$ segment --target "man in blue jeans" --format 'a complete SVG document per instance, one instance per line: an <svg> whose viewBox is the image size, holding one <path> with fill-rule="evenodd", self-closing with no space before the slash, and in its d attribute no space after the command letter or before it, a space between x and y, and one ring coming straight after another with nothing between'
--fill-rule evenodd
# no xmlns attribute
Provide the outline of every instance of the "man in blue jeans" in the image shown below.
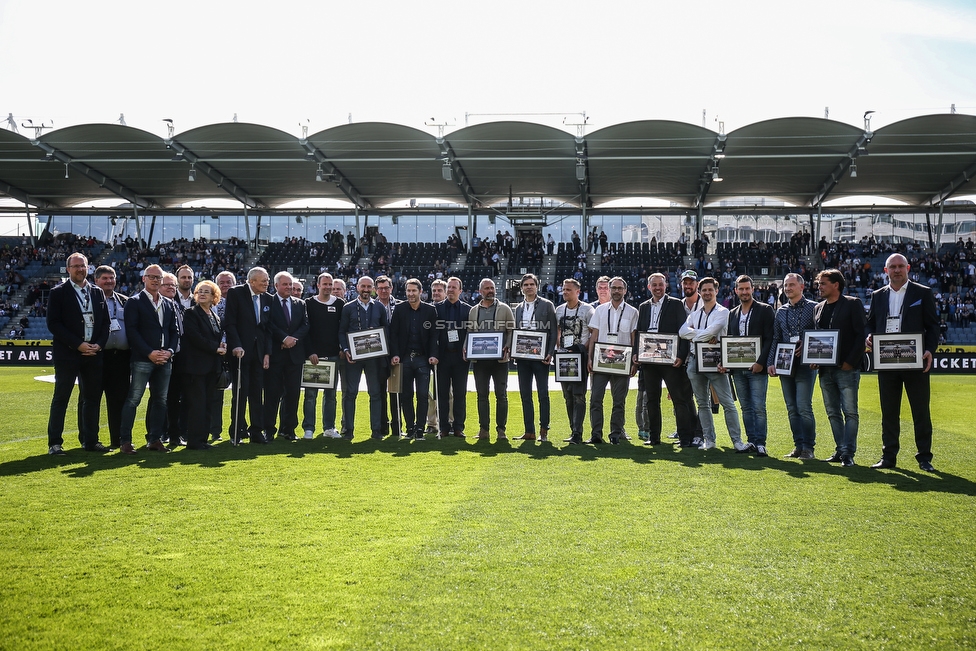
<svg viewBox="0 0 976 651"><path fill-rule="evenodd" d="M815 319L817 330L838 330L837 353L837 366L819 366L819 380L825 408L835 442L835 452L823 461L830 462L839 462L845 467L851 467L856 450L859 424L858 408L859 370L865 348L866 313L860 298L842 295L845 284L845 277L838 269L827 269L818 274L819 290L822 301L815 306Z"/></svg>
<svg viewBox="0 0 976 651"><path fill-rule="evenodd" d="M172 360L178 341L178 331L174 303L159 293L163 272L159 265L151 265L143 271L144 290L127 301L124 310L125 329L131 352L131 380L129 393L121 413L121 454L136 454L132 442L132 432L137 410L144 394L148 383L151 397L152 409L146 437L148 450L167 452L168 448L161 442L165 427L167 394L172 367Z"/></svg>
<svg viewBox="0 0 976 651"><path fill-rule="evenodd" d="M790 343L796 347L791 375L779 375L780 380L794 442L794 449L784 456L806 460L814 460L816 426L812 405L812 399L817 370L808 365L801 364L799 359L804 331L815 329L814 313L815 303L803 296L805 281L799 274L791 273L784 278L783 291L789 301L777 309L775 316L773 341L767 361L767 369L770 376L776 376L775 360L777 344Z"/></svg>
<svg viewBox="0 0 976 651"><path fill-rule="evenodd" d="M747 436L746 451L762 457L766 456L767 423L766 406L768 383L765 362L769 355L774 333L774 312L770 306L753 300L753 281L748 275L740 275L735 281L735 293L741 303L730 311L727 337L760 337L760 343L756 361L751 367L730 369L731 376L741 408L743 424Z"/></svg>

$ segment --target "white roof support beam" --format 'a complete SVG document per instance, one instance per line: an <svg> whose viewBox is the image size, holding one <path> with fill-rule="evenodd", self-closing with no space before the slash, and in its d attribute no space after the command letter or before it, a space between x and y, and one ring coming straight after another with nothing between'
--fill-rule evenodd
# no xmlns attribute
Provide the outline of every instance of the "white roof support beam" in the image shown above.
<svg viewBox="0 0 976 651"><path fill-rule="evenodd" d="M24 204L28 204L40 209L49 209L59 207L54 204L45 200L32 197L26 192L1 180L0 181L0 193L5 194Z"/></svg>
<svg viewBox="0 0 976 651"><path fill-rule="evenodd" d="M95 183L132 204L145 209L159 208L160 206L150 199L138 196L136 192L93 168L86 163L74 160L67 154L44 142L36 140L31 140L31 144L39 148L45 152L50 160L55 160L81 173Z"/></svg>
<svg viewBox="0 0 976 651"><path fill-rule="evenodd" d="M310 159L323 166L323 172L330 177L335 184L351 202L360 209L370 209L374 207L372 203L365 197L359 191L341 172L333 163L329 161L325 154L306 139L302 139L298 142L305 148L309 155Z"/></svg>
<svg viewBox="0 0 976 651"><path fill-rule="evenodd" d="M821 185L819 189L807 204L810 207L816 207L821 205L848 171L853 161L860 155L867 155L866 147L873 137L873 132L869 131L865 131L851 148L847 155L839 161Z"/></svg>
<svg viewBox="0 0 976 651"><path fill-rule="evenodd" d="M190 150L173 138L164 141L167 147L179 154L186 161L192 164L195 170L199 171L211 180L222 190L246 206L253 209L270 209L264 203L250 196L248 192L211 165L202 160Z"/></svg>
<svg viewBox="0 0 976 651"><path fill-rule="evenodd" d="M923 205L930 205L932 206L941 204L976 176L976 162L975 162L955 178L941 191L923 202Z"/></svg>

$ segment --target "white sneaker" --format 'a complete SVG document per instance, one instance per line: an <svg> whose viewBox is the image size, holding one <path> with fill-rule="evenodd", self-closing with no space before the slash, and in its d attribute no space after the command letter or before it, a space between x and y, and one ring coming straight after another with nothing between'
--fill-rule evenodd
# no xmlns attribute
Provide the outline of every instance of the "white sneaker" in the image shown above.
<svg viewBox="0 0 976 651"><path fill-rule="evenodd" d="M340 434L335 428L324 431L322 435L325 438L341 438Z"/></svg>
<svg viewBox="0 0 976 651"><path fill-rule="evenodd" d="M678 439L679 437L677 431L675 431L668 435L668 438L671 439Z"/></svg>
<svg viewBox="0 0 976 651"><path fill-rule="evenodd" d="M304 433L304 439L307 440L312 440L314 437L314 432L311 430L305 430Z"/></svg>
<svg viewBox="0 0 976 651"><path fill-rule="evenodd" d="M705 439L701 444L698 449L703 450L707 450L716 448L716 442Z"/></svg>
<svg viewBox="0 0 976 651"><path fill-rule="evenodd" d="M733 441L734 448L736 452L746 452L750 450L753 446L749 443L745 443L741 441Z"/></svg>

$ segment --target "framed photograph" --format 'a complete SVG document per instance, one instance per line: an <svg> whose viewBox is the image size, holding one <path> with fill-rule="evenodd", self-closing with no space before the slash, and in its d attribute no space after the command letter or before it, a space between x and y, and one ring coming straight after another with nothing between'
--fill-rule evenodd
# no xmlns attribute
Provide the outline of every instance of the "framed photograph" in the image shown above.
<svg viewBox="0 0 976 651"><path fill-rule="evenodd" d="M720 342L721 346L721 356L722 366L727 369L750 368L756 363L761 351L761 337L723 337Z"/></svg>
<svg viewBox="0 0 976 651"><path fill-rule="evenodd" d="M697 368L698 372L708 372L715 373L719 372L719 366L722 360L722 348L721 344L713 344L702 342L695 343L696 349Z"/></svg>
<svg viewBox="0 0 976 651"><path fill-rule="evenodd" d="M802 364L814 364L822 366L833 366L837 364L839 337L839 330L808 330L803 333L801 360Z"/></svg>
<svg viewBox="0 0 976 651"><path fill-rule="evenodd" d="M555 363L555 378L557 382L580 382L584 381L586 372L584 365L584 356L580 353L555 353L554 357Z"/></svg>
<svg viewBox="0 0 976 651"><path fill-rule="evenodd" d="M631 364L633 350L631 346L613 343L594 343L593 372L630 376Z"/></svg>
<svg viewBox="0 0 976 651"><path fill-rule="evenodd" d="M794 343L779 343L776 348L775 357L775 362L774 366L776 375L788 376L792 375L793 365L795 358L795 354L796 348Z"/></svg>
<svg viewBox="0 0 976 651"><path fill-rule="evenodd" d="M873 334L872 347L874 367L875 371L894 370L920 370L924 368L923 360L924 346L922 333L895 333L891 334Z"/></svg>
<svg viewBox="0 0 976 651"><path fill-rule="evenodd" d="M512 352L511 357L515 359L538 360L542 360L546 357L545 353L546 349L548 332L529 330L522 330L516 329L513 333Z"/></svg>
<svg viewBox="0 0 976 651"><path fill-rule="evenodd" d="M478 332L468 332L466 344L466 355L468 360L501 360L503 356L504 332Z"/></svg>
<svg viewBox="0 0 976 651"><path fill-rule="evenodd" d="M388 348L384 328L371 329L348 333L348 339L350 355L353 361L363 360L388 355Z"/></svg>
<svg viewBox="0 0 976 651"><path fill-rule="evenodd" d="M335 389L337 377L337 363L333 361L320 361L316 366L307 360L303 367L302 381L301 386L307 388L330 389Z"/></svg>
<svg viewBox="0 0 976 651"><path fill-rule="evenodd" d="M646 332L638 332L637 359L638 363L673 365L677 359L678 335Z"/></svg>

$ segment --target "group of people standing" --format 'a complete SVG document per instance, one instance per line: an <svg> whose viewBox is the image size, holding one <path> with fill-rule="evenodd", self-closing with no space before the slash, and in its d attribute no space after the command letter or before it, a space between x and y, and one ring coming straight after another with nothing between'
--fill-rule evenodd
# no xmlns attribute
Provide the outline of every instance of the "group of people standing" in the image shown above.
<svg viewBox="0 0 976 651"><path fill-rule="evenodd" d="M363 376L369 395L369 435L373 438L465 437L467 377L472 372L477 398L478 440L507 440L509 364L515 358L523 424L518 440L549 442L551 419L549 375L556 354L578 354L581 368L560 384L569 423L567 444L618 444L626 440L625 413L631 377L639 374L636 417L639 437L649 446L662 443L662 386L668 389L680 448L716 449L713 400L721 406L734 451L766 456L768 378L779 377L795 447L787 456L814 460L816 430L812 399L818 376L835 449L825 461L853 466L858 434L858 389L862 356L874 333L923 332L925 368L879 372L884 457L872 467L894 467L899 450L900 405L903 387L912 407L919 467L932 471L929 371L939 334L934 302L929 288L909 281L906 258L892 254L885 268L891 283L874 294L868 314L858 298L844 295L845 275L831 268L817 275L820 303L805 298L803 276L790 273L782 282L787 301L778 309L753 299L753 280L741 275L734 281L738 303L731 311L716 301L718 281L690 270L680 274L681 298L669 296L667 276L653 272L646 281L651 297L636 308L626 302L627 282L620 277L598 279L594 303L581 302L579 280L565 279L560 306L539 295L540 280L531 272L520 279L523 299L513 308L497 299L494 280L482 279L474 306L461 300L462 281L455 277L430 283L431 303L423 302L424 285L415 277L406 281L404 302L393 299L391 278L361 276L347 301L345 284L328 273L318 275L315 295L303 300L301 283L285 271L271 276L261 267L252 268L241 285L228 271L194 284L193 270L185 266L168 275L156 264L144 269L144 289L130 299L114 292L114 269L100 266L89 284L87 258L77 253L67 258L68 279L51 292L48 325L54 336L55 387L48 430L49 454L63 454L64 419L73 384L79 382L79 440L85 451L135 453L132 434L136 412L148 385L147 450L164 452L181 445L203 450L222 437L223 388L230 383L233 395L228 435L234 443L266 444L275 439L314 438L321 413L321 437L354 439L358 393ZM760 342L755 361L746 368L710 367L699 356L697 344L714 344L727 337L754 337ZM804 331L836 330L837 365L801 364L799 358ZM676 351L666 364L639 360L641 332L676 336ZM301 411L303 368L330 362L339 381L305 389ZM633 350L629 368L613 371L595 361L597 346ZM468 340L480 333L498 335L497 356L469 354ZM111 447L98 441L101 395L106 396ZM788 375L779 371L776 356L786 343L796 358ZM540 343L528 354L512 341L516 338ZM604 401L609 387L611 407L606 439ZM583 440L587 404L589 408L589 439ZM742 411L741 423L733 389Z"/></svg>

